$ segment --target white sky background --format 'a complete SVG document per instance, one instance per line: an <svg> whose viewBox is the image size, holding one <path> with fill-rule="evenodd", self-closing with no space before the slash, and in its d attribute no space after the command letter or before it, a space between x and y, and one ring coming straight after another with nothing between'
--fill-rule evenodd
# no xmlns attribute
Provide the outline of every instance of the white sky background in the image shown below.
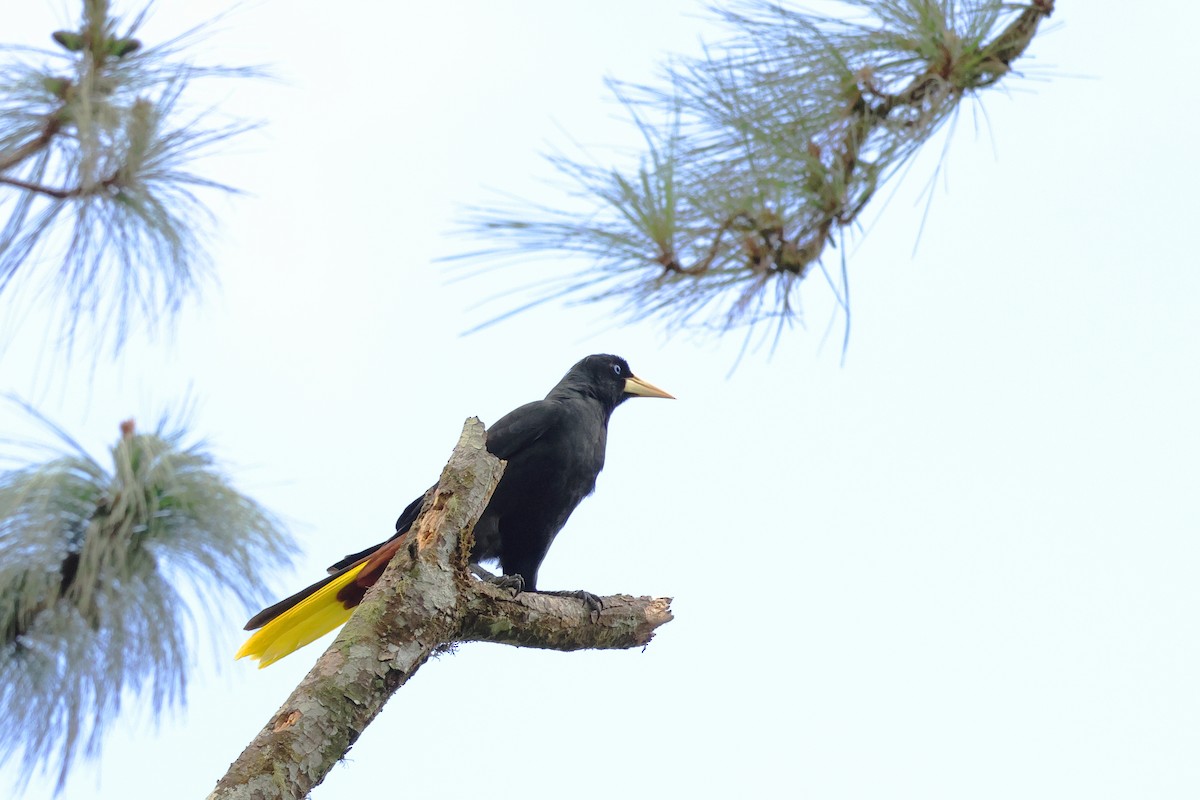
<svg viewBox="0 0 1200 800"><path fill-rule="evenodd" d="M90 378L42 345L45 322L35 308L0 359L0 388L20 392L101 454L127 415L149 423L191 393L193 430L210 439L245 491L290 520L305 550L298 569L270 578L282 596L320 576L329 562L387 536L397 512L437 476L468 414L488 421L546 392L578 357L614 351L679 401L631 401L614 414L606 472L556 543L539 578L544 587L673 596L676 617L644 652L559 654L475 644L423 667L312 796L517 797L1092 798L1179 798L1200 796L1200 598L1196 452L1200 449L1200 272L1192 243L1200 170L1190 146L1192 53L1200 12L1193 4L1065 3L1019 67L1038 79L1009 81L983 99L987 117L963 115L919 243L916 237L937 146L914 169L851 255L854 335L843 367L837 332L822 346L830 298L818 277L800 292L810 321L727 377L741 338L702 341L613 320L610 307L551 305L467 338L461 332L509 306L475 304L524 279L520 271L456 283L434 259L476 246L453 232L462 205L492 202L494 189L556 205L539 153L576 139L598 154L637 142L601 83L605 75L646 82L666 52L695 52L703 23L693 2L337 4L267 1L239 10L200 51L209 62L269 64L284 81L226 82L204 96L269 123L210 163L208 174L251 192L214 206L222 224L214 248L220 283L182 317L174 341L135 345ZM262 672L230 658L247 614L231 606L194 677L186 711L157 728L135 714L109 736L99 768L79 767L63 798L203 797L320 654L315 645ZM40 44L75 17L74 1L6 3L4 40ZM144 38L176 32L203 18L164 2ZM25 796L50 798L49 780Z"/></svg>

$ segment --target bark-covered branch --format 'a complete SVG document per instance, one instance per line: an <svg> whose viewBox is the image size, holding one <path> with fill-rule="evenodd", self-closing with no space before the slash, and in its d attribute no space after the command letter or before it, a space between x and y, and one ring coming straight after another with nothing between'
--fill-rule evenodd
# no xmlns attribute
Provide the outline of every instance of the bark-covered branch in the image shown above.
<svg viewBox="0 0 1200 800"><path fill-rule="evenodd" d="M657 628L672 619L669 598L633 597L625 594L603 597L603 608L598 615L593 615L581 601L542 594L523 594L514 599L504 590L480 582L472 587L472 600L460 631L460 641L486 641L525 647L566 651L585 649L625 649L648 644Z"/></svg>
<svg viewBox="0 0 1200 800"><path fill-rule="evenodd" d="M560 650L642 647L650 641L656 628L672 619L668 598L603 597L604 610L594 616L580 600L535 594L516 596L471 577L466 561L472 529L502 475L503 464L485 450L483 425L475 418L470 419L438 484L416 523L410 547L401 550L326 652L217 784L209 800L304 798L345 754L390 698L433 653L457 642L484 641Z"/></svg>

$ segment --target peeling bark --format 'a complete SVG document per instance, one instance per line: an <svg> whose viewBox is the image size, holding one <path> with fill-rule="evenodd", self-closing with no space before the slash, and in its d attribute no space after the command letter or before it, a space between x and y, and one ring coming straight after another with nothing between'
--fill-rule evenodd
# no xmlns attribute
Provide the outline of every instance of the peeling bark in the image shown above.
<svg viewBox="0 0 1200 800"><path fill-rule="evenodd" d="M217 784L209 800L266 800L305 797L345 754L390 698L433 653L459 642L481 641L557 650L633 648L648 644L656 628L671 620L670 599L620 595L603 598L603 611L593 616L579 600L534 594L516 596L471 577L467 569L471 532L501 476L504 466L484 448L484 426L474 417L468 421L437 486L414 526L413 545L400 551L326 652Z"/></svg>
<svg viewBox="0 0 1200 800"><path fill-rule="evenodd" d="M568 651L584 649L625 649L647 645L657 628L673 618L670 609L671 598L632 597L626 594L602 597L603 608L598 615L592 615L583 603L573 599L537 594L522 594L514 598L506 592L486 584L477 584L474 589L475 597L460 629L460 641L489 641L517 646Z"/></svg>

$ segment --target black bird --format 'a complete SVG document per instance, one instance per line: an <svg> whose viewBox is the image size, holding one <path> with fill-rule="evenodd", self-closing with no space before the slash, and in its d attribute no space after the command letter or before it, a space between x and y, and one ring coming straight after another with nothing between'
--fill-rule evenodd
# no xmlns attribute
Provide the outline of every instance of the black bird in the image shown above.
<svg viewBox="0 0 1200 800"><path fill-rule="evenodd" d="M475 528L471 562L498 561L504 576L498 581L519 591L537 591L537 572L553 540L578 504L594 490L597 477L604 464L608 421L615 407L635 396L672 398L670 394L634 376L626 361L616 355L590 355L574 365L544 399L525 404L501 418L487 432L486 445L490 453L507 462L505 471ZM424 495L411 502L396 522L396 534L387 541L346 557L330 567L331 576L260 612L245 625L246 630L260 629L239 649L236 657L250 656L259 659L261 669L344 623L400 547L424 502ZM592 604L596 600L586 592L549 592L580 597Z"/></svg>

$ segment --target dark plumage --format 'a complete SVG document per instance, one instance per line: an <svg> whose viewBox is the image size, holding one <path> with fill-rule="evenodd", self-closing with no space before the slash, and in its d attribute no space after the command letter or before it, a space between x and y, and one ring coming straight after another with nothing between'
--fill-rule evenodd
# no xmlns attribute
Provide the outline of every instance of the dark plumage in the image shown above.
<svg viewBox="0 0 1200 800"><path fill-rule="evenodd" d="M635 377L622 357L592 354L574 365L544 399L525 404L501 418L487 431L487 449L507 463L503 476L475 528L471 560L475 563L498 560L507 585L526 591L537 591L537 572L552 542L582 499L592 492L605 460L607 425L614 408L632 396L668 397L672 396ZM420 511L424 496L411 502L397 521L395 534L390 540L346 557L331 567L331 576L259 613L246 624L247 631L267 625L240 649L239 655L259 655L267 664L283 655L263 655L271 642L250 647L256 637L275 638L263 635L303 599L324 593L348 610L356 606L398 549ZM344 616L311 637L307 636L287 652L310 641L344 621Z"/></svg>

